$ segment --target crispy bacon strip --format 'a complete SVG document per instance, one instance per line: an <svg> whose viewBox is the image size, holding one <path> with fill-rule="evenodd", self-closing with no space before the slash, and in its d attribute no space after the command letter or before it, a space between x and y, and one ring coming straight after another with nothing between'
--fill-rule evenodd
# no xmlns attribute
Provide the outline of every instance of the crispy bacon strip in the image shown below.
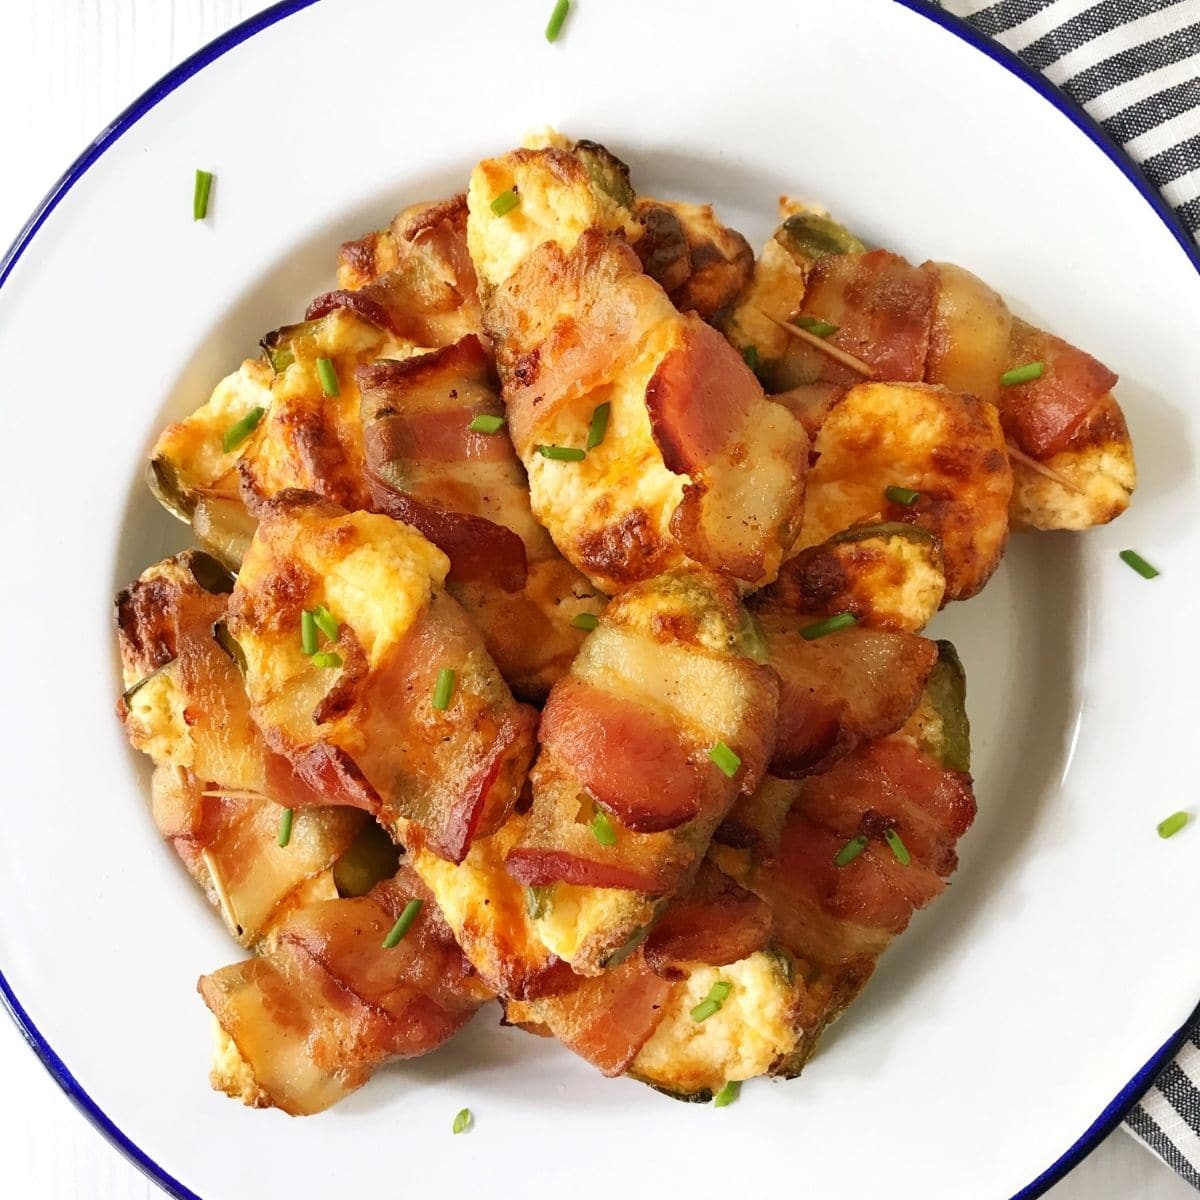
<svg viewBox="0 0 1200 1200"><path fill-rule="evenodd" d="M598 976L580 982L574 990L529 1004L510 1002L505 1006L510 1023L544 1025L574 1052L611 1077L620 1075L628 1068L661 1021L667 1004L680 984L662 978L649 969L639 949L623 963Z"/></svg>
<svg viewBox="0 0 1200 1200"><path fill-rule="evenodd" d="M451 562L450 579L458 581L490 581L510 592L522 590L527 580L526 546L516 532L483 514L491 484L507 490L524 486L523 474L505 434L472 433L469 427L476 416L502 416L502 409L493 384L491 365L479 339L470 335L448 348L402 361L380 361L360 368L358 378L362 401L368 482L376 508L419 529L446 553ZM479 478L474 488L463 473L450 473L448 464L461 464L475 470Z"/></svg>
<svg viewBox="0 0 1200 1200"><path fill-rule="evenodd" d="M292 1115L308 1115L324 1110L361 1086L383 1062L426 1054L450 1038L489 996L463 957L431 895L411 869L402 867L394 879L378 884L366 897L325 901L303 907L283 925L267 955L202 976L197 989L217 1020L224 1040L212 1076L214 1087L257 1107L277 1107ZM412 897L424 904L402 940L390 950L382 947L389 930Z"/></svg>
<svg viewBox="0 0 1200 1200"><path fill-rule="evenodd" d="M684 320L682 344L663 357L645 392L652 430L668 469L691 479L671 520L671 530L692 559L746 579L759 579L767 570L765 545L744 533L749 528L774 528L787 523L802 506L809 444L799 425L762 400L762 389L749 368L716 330L693 316ZM751 424L770 425L770 456L752 453L757 434Z"/></svg>
<svg viewBox="0 0 1200 1200"><path fill-rule="evenodd" d="M702 864L692 888L669 905L644 944L644 957L650 969L666 978L676 977L684 964L724 965L746 957L769 944L773 921L771 909L761 898L741 887L707 860Z"/></svg>
<svg viewBox="0 0 1200 1200"><path fill-rule="evenodd" d="M923 268L938 280L937 312L926 377L973 393L997 405L1012 458L1015 482L1010 513L1014 524L1044 529L1081 529L1110 521L1125 510L1136 484L1136 467L1125 418L1111 391L1118 378L1103 364L1061 339L1013 317L1004 301L973 274L947 263L926 263ZM1041 377L1008 387L1000 383L1005 370L1041 362Z"/></svg>
<svg viewBox="0 0 1200 1200"><path fill-rule="evenodd" d="M398 215L387 230L369 234L359 241L344 244L339 255L339 289L320 296L308 308L307 319L316 319L338 309L350 311L365 321L419 346L442 347L480 330L480 316L476 277L466 246L466 197L459 195L444 201L415 205Z"/></svg>
<svg viewBox="0 0 1200 1200"><path fill-rule="evenodd" d="M372 482L372 497L377 510L416 528L447 554L452 565L449 579L455 582L474 582L493 583L506 592L518 592L524 587L527 577L527 564L522 541L508 529L482 517L446 510L434 501L423 501L406 492L393 490L387 484Z"/></svg>
<svg viewBox="0 0 1200 1200"><path fill-rule="evenodd" d="M908 924L913 914L941 893L957 863L956 844L974 819L976 808L969 774L963 769L967 755L961 669L948 643L941 643L939 662L920 706L900 731L861 745L825 773L800 782L774 849L753 856L748 867L732 851L716 848L716 861L772 907L776 939L805 966L812 1027L801 1056L787 1068L795 1071L811 1051L818 1031L850 1002L870 976L880 953ZM853 838L864 838L866 848L840 867L835 860ZM887 839L893 830L910 860L906 865Z"/></svg>
<svg viewBox="0 0 1200 1200"><path fill-rule="evenodd" d="M916 634L854 627L810 641L800 634L812 619L769 604L759 607L757 618L766 640L770 663L781 679L778 733L769 770L788 779L821 773L865 741L894 732L902 726L920 702L922 691L937 660L937 644Z"/></svg>
<svg viewBox="0 0 1200 1200"><path fill-rule="evenodd" d="M935 281L925 272L884 249L861 254L832 254L818 259L810 272L798 315L834 325L838 328L828 337L830 343L872 366L878 378L893 381L921 381L924 377L934 311ZM860 381L857 375L811 347L806 354L814 380L824 380L850 386Z"/></svg>
<svg viewBox="0 0 1200 1200"><path fill-rule="evenodd" d="M580 679L566 678L552 692L542 717L540 740L575 770L581 783L602 806L635 832L658 832L676 827L698 814L707 789L717 784L717 768L710 762L701 763L689 739L681 739L678 726L670 716L649 705L629 700Z"/></svg>
<svg viewBox="0 0 1200 1200"><path fill-rule="evenodd" d="M246 794L224 795L222 785L201 781L189 771L163 764L155 768L151 787L153 816L161 835L167 839L239 943L253 949L293 908L309 899L333 897L336 893L329 871L352 844L363 823L363 813L347 807L304 808L295 813L290 841L285 849L278 846L282 806L275 801Z"/></svg>
<svg viewBox="0 0 1200 1200"><path fill-rule="evenodd" d="M1022 451L1043 462L1070 448L1085 423L1105 406L1119 377L1102 363L1062 339L1019 320L1014 320L1009 352L1010 368L1039 361L1044 365L1042 377L1017 386L999 389L999 407L1005 432ZM1124 431L1124 422L1118 408L1119 427L1112 432Z"/></svg>
<svg viewBox="0 0 1200 1200"><path fill-rule="evenodd" d="M789 308L838 327L828 342L867 362L881 381L939 383L998 406L1005 434L1014 451L1013 468L1016 479L1011 510L1013 523L1040 528L1084 528L1111 520L1126 508L1137 477L1125 418L1111 392L1118 376L1094 358L1061 339L1015 318L1002 298L974 275L952 264L928 262L917 268L887 251L819 252L792 244L781 229L765 251L747 295L765 308L767 318L749 311L746 301L728 332L738 342ZM837 392L856 382L850 374L811 346L792 341L781 347L774 332L766 340L764 375L789 392L788 406L819 421L828 409L812 391L814 379ZM1034 362L1043 363L1042 377L1014 386L1000 385L1005 371Z"/></svg>
<svg viewBox="0 0 1200 1200"><path fill-rule="evenodd" d="M769 402L737 353L696 316L681 316L660 285L647 275L626 237L648 237L624 207L632 198L626 182L620 201L576 157L558 148L521 151L477 165L470 190L469 244L486 291L485 327L493 341L514 443L529 473L533 508L567 558L609 594L692 560L759 586L774 577L802 508L806 435L789 413ZM600 404L610 405L608 433L570 472L568 486L561 467L547 468L538 450L548 444L576 446ZM511 221L497 219L486 201L501 183L550 197ZM647 259L668 276L672 270L646 246ZM654 439L645 438L648 415Z"/></svg>

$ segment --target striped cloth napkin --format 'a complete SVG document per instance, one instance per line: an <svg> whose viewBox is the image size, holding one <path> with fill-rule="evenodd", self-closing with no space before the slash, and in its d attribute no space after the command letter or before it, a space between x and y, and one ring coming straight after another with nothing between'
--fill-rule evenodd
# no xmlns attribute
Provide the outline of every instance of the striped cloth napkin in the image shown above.
<svg viewBox="0 0 1200 1200"><path fill-rule="evenodd" d="M1200 243L1200 0L941 0L941 6L1012 50L1081 106L1138 163L1194 238ZM1196 1025L1184 1047L1126 1119L1126 1128L1191 1184L1200 1189L1200 1027Z"/></svg>

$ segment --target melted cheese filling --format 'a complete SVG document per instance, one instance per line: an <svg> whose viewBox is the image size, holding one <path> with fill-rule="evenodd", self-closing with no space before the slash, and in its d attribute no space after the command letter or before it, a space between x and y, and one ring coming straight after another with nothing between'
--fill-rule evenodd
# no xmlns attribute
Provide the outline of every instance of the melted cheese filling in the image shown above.
<svg viewBox="0 0 1200 1200"><path fill-rule="evenodd" d="M270 409L273 369L261 359L247 359L239 369L218 382L209 400L183 421L169 425L162 433L153 451L153 456L167 459L181 471L186 485L198 487L212 485L232 468L245 448L245 443L228 452L222 442L228 430L257 407Z"/></svg>
<svg viewBox="0 0 1200 1200"><path fill-rule="evenodd" d="M259 1086L252 1069L241 1054L236 1044L213 1017L214 1035L213 1057L210 1078L214 1088L249 1106L258 1106L266 1102L266 1097Z"/></svg>
<svg viewBox="0 0 1200 1200"><path fill-rule="evenodd" d="M795 1050L798 1035L794 1013L795 986L788 982L784 966L776 955L763 951L722 967L695 966L656 1030L635 1059L630 1073L670 1090L686 1094L706 1089L717 1090L728 1080L742 1080L765 1074L778 1060ZM703 1002L718 979L732 983L732 989L719 1010L703 1021L693 1020L691 1010Z"/></svg>
<svg viewBox="0 0 1200 1200"><path fill-rule="evenodd" d="M618 523L624 514L641 511L649 515L654 530L670 542L669 520L681 501L686 478L668 471L653 435L645 401L646 389L662 358L678 344L680 329L677 319L661 322L650 331L635 357L610 384L561 409L543 436L553 445L579 445L597 405L606 402L612 407L604 441L581 462L564 462L546 459L534 449L525 458L533 512L542 523L559 534L559 544L571 549L581 535Z"/></svg>
<svg viewBox="0 0 1200 1200"><path fill-rule="evenodd" d="M565 961L572 962L597 941L614 951L654 916L655 904L641 894L621 889L590 887L559 883L554 887L547 903L547 909L536 922L538 936L549 951Z"/></svg>
<svg viewBox="0 0 1200 1200"><path fill-rule="evenodd" d="M145 753L157 764L168 764L184 768L192 767L195 759L195 749L185 711L187 706L186 695L177 685L174 676L174 664L169 664L147 680L129 699L126 725L131 743L139 750Z"/></svg>

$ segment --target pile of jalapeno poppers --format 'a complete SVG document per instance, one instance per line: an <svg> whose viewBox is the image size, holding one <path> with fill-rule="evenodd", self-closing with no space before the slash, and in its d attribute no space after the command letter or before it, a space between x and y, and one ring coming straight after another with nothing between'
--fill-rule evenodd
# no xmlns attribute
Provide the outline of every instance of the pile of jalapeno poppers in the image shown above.
<svg viewBox="0 0 1200 1200"><path fill-rule="evenodd" d="M152 566L116 598L125 690L118 707L131 743L151 758L155 823L249 956L202 977L198 991L216 1020L212 1084L248 1104L308 1115L338 1102L386 1062L429 1053L495 1000L508 1024L555 1037L607 1075L629 1075L677 1097L728 1102L748 1077L798 1074L825 1028L860 991L890 940L945 887L975 813L963 669L951 644L921 636L940 607L979 593L1000 562L1011 528L1084 529L1122 513L1135 485L1132 449L1109 369L1065 341L1014 316L1003 299L965 269L868 248L830 215L785 202L778 230L759 256L707 207L638 195L626 166L603 146L546 133L473 169L464 195L408 207L387 227L341 247L337 283L155 442L148 477L158 500L192 527L198 548Z"/></svg>

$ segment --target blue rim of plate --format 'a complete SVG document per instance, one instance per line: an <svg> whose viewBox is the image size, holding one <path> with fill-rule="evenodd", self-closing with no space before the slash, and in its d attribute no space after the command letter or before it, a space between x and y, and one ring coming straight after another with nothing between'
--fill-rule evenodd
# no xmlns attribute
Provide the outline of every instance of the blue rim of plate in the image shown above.
<svg viewBox="0 0 1200 1200"><path fill-rule="evenodd" d="M0 260L0 288L4 285L26 248L56 207L101 155L155 106L193 76L232 49L281 20L315 4L318 0L283 0L239 24L194 53L135 100L91 142L48 192ZM974 47L1030 86L1088 137L1124 175L1163 222L1199 273L1200 249L1151 182L1113 140L1081 108L1010 51L928 0L891 0L901 6L928 19ZM114 1147L176 1200L202 1199L159 1166L112 1121L82 1087L39 1030L0 971L0 1000L34 1053L68 1098ZM1200 1005L1110 1102L1077 1141L1011 1200L1035 1200L1076 1166L1121 1122L1180 1048L1192 1024L1200 1019Z"/></svg>

